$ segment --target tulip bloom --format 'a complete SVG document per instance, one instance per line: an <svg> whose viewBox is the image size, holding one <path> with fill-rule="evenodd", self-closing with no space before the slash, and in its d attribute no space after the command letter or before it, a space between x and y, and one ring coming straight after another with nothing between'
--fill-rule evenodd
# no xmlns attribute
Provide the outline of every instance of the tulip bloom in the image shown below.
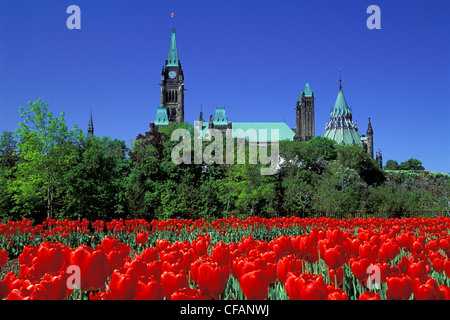
<svg viewBox="0 0 450 320"><path fill-rule="evenodd" d="M426 268L425 261L422 260L417 262L418 263L413 262L412 259L409 261L408 270L408 274L412 279L419 278L427 274Z"/></svg>
<svg viewBox="0 0 450 320"><path fill-rule="evenodd" d="M413 284L413 293L416 300L439 300L439 288L436 280L427 275L425 275L420 278L414 279Z"/></svg>
<svg viewBox="0 0 450 320"><path fill-rule="evenodd" d="M170 300L172 293L173 293L178 290L184 288L189 287L188 280L184 274L176 274L172 272L167 272L162 273L160 279L162 288L166 299Z"/></svg>
<svg viewBox="0 0 450 320"><path fill-rule="evenodd" d="M53 273L59 271L63 265L64 261L64 256L61 244L59 244L48 242L44 242L40 244L40 245L37 251L37 255L38 261L40 267L41 273Z"/></svg>
<svg viewBox="0 0 450 320"><path fill-rule="evenodd" d="M279 260L278 259L277 268L277 277L280 282L281 283L285 283L287 273L290 272L298 271L302 271L303 269L302 262L300 259L296 259L295 256L289 255L290 256L285 256Z"/></svg>
<svg viewBox="0 0 450 320"><path fill-rule="evenodd" d="M70 254L70 262L72 265L76 265L80 268L81 288L79 289L86 291L94 291L103 288L107 279L111 274L111 266L105 254L102 250L97 250L85 245L81 245Z"/></svg>
<svg viewBox="0 0 450 320"><path fill-rule="evenodd" d="M353 259L352 257L351 262L351 270L353 274L358 280L362 282L366 280L367 279L369 275L367 272L370 262L366 258L358 259Z"/></svg>
<svg viewBox="0 0 450 320"><path fill-rule="evenodd" d="M149 277L140 277L136 284L136 295L135 300L164 300L164 293L161 286L160 282L153 277L147 278Z"/></svg>
<svg viewBox="0 0 450 320"><path fill-rule="evenodd" d="M337 284L338 286L342 284L344 279L344 274L342 266L341 268L335 269L329 269L327 268L328 275L331 283L334 284L337 279Z"/></svg>
<svg viewBox="0 0 450 320"><path fill-rule="evenodd" d="M299 272L289 272L286 278L285 287L287 294L291 300L326 300L328 297L328 292L327 287L321 275L301 273Z"/></svg>
<svg viewBox="0 0 450 320"><path fill-rule="evenodd" d="M410 277L406 275L401 275L396 277L390 277L386 278L386 281L388 288L386 291L387 300L407 300L410 298L412 291L412 281Z"/></svg>
<svg viewBox="0 0 450 320"><path fill-rule="evenodd" d="M331 270L332 269L337 269L341 267L346 261L346 257L345 252L342 246L338 245L337 245L332 248L325 250L323 258L325 262Z"/></svg>
<svg viewBox="0 0 450 320"><path fill-rule="evenodd" d="M220 241L213 247L212 252L212 258L222 267L228 265L229 265L231 256L230 251L228 247L223 241Z"/></svg>
<svg viewBox="0 0 450 320"><path fill-rule="evenodd" d="M218 299L219 297L225 290L229 274L227 267L222 268L216 264L210 263L202 263L197 269L197 280L198 286L202 295L210 297L214 299Z"/></svg>
<svg viewBox="0 0 450 320"><path fill-rule="evenodd" d="M266 274L263 270L258 269L244 274L239 277L239 281L241 289L248 300L266 300L268 293L269 280Z"/></svg>
<svg viewBox="0 0 450 320"><path fill-rule="evenodd" d="M200 291L196 290L193 288L183 288L174 292L171 296L171 300L206 300L206 298L202 295Z"/></svg>
<svg viewBox="0 0 450 320"><path fill-rule="evenodd" d="M363 293L359 296L358 300L381 300L381 298L379 294L371 291L366 291L368 292Z"/></svg>
<svg viewBox="0 0 450 320"><path fill-rule="evenodd" d="M8 260L8 254L6 249L4 250L0 249L0 268L1 268L6 265L6 264Z"/></svg>
<svg viewBox="0 0 450 320"><path fill-rule="evenodd" d="M111 296L114 300L131 300L135 299L136 295L137 279L135 270L132 268L121 268L114 271L112 275L108 285Z"/></svg>
<svg viewBox="0 0 450 320"><path fill-rule="evenodd" d="M148 240L148 236L146 232L142 231L136 235L135 240L138 245L144 245Z"/></svg>

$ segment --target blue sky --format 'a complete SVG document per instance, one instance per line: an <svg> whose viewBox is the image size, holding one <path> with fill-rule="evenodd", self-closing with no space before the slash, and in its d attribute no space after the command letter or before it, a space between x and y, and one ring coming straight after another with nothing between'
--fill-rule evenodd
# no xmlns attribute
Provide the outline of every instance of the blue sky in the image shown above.
<svg viewBox="0 0 450 320"><path fill-rule="evenodd" d="M160 71L167 56L172 20L169 13L174 12L179 54L185 77L185 120L192 123L197 119L202 104L205 118L212 114L216 106L225 106L229 121L284 121L295 128L295 104L307 81L315 94L315 134L322 136L338 92L339 67L342 71L344 94L363 135L370 116L374 131L374 149L382 149L384 162L389 159L404 161L412 157L422 160L426 169L450 173L450 143L450 42L450 0L410 0L274 1L218 1L58 0L1 0L0 7L0 130L14 130L20 120L18 107L42 97L55 113L65 110L68 125L78 124L85 132L92 109L96 135L107 135L130 143L138 134L146 132L160 102ZM381 30L370 30L366 27L367 7L374 4L381 8ZM81 8L81 30L68 30L66 8L73 3Z"/></svg>

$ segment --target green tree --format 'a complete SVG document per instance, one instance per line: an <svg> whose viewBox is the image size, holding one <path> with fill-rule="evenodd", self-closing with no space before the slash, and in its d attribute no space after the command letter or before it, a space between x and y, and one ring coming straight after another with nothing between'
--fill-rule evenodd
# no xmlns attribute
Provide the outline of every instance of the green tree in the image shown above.
<svg viewBox="0 0 450 320"><path fill-rule="evenodd" d="M8 131L3 131L0 137L0 220L11 220L11 214L14 208L13 195L12 190L8 189L8 185L12 183L15 179L15 175L16 165L20 159L17 154L17 142L14 137L14 132Z"/></svg>
<svg viewBox="0 0 450 320"><path fill-rule="evenodd" d="M37 205L44 203L46 217L53 217L56 202L60 199L66 188L65 173L75 164L77 152L77 145L81 142L82 132L77 126L69 130L65 123L63 111L58 117L54 117L48 106L41 98L33 102L29 102L27 107L20 107L22 121L16 131L16 136L18 140L17 147L22 161L17 164L17 178L11 185L14 192L13 200L18 204L22 204L23 211L21 215L32 216L36 214Z"/></svg>
<svg viewBox="0 0 450 320"><path fill-rule="evenodd" d="M362 147L358 146L337 146L337 160L345 167L355 170L365 182L369 185L377 185L383 182L385 178L382 171L379 167L375 160L368 155Z"/></svg>
<svg viewBox="0 0 450 320"><path fill-rule="evenodd" d="M401 163L399 166L399 170L411 170L418 171L416 170L422 171L426 169L423 167L423 163L419 160L414 158L410 158L410 159L406 161Z"/></svg>
<svg viewBox="0 0 450 320"><path fill-rule="evenodd" d="M126 155L128 150L124 141L103 136L102 138L94 136L88 136L84 141L83 146L80 147L76 165L72 166L66 174L66 178L68 185L64 201L65 206L64 209L66 217L70 214L75 218L88 218L89 220L118 218L126 213L125 191L125 187L123 182L127 175L128 171L128 162Z"/></svg>
<svg viewBox="0 0 450 320"><path fill-rule="evenodd" d="M393 160L388 160L385 165L385 169L388 170L399 170L399 165L397 161Z"/></svg>

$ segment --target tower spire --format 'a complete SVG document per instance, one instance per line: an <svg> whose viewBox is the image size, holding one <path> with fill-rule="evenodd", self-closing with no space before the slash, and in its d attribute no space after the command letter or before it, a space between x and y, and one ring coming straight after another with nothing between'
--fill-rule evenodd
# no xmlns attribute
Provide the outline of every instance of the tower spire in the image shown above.
<svg viewBox="0 0 450 320"><path fill-rule="evenodd" d="M342 82L343 80L341 76L341 68L339 68L339 78L338 82L340 83L339 85L339 89L342 90Z"/></svg>
<svg viewBox="0 0 450 320"><path fill-rule="evenodd" d="M179 65L179 58L177 46L176 37L176 31L174 27L175 26L172 26L171 31L171 37L169 47L168 55L166 64L166 68L168 66L178 67Z"/></svg>
<svg viewBox="0 0 450 320"><path fill-rule="evenodd" d="M92 109L90 113L90 118L88 126L88 137L94 135L94 128L92 116Z"/></svg>

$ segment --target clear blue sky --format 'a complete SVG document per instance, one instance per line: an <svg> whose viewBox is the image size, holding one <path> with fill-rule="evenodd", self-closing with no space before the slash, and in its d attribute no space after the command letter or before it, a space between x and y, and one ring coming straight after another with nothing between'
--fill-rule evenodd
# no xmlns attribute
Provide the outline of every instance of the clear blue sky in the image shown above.
<svg viewBox="0 0 450 320"><path fill-rule="evenodd" d="M107 135L130 143L138 134L146 132L160 102L160 73L168 51L171 23L170 13L174 11L179 53L185 76L185 120L192 123L198 118L201 103L206 117L213 113L216 106L225 106L230 121L284 121L295 128L295 104L307 81L315 95L315 134L322 136L338 91L339 67L342 71L344 94L361 131L365 133L369 116L374 130L374 148L382 150L384 162L389 159L404 161L412 157L422 160L426 169L450 173L450 18L450 0L411 0L249 1L229 1L70 0L1 0L0 8L0 130L14 130L20 120L18 107L42 97L56 114L64 109L69 127L76 123L86 132L90 113L92 108L96 135ZM366 27L367 7L374 4L381 8L381 30L370 30ZM81 30L67 30L67 7L74 4L81 8Z"/></svg>

